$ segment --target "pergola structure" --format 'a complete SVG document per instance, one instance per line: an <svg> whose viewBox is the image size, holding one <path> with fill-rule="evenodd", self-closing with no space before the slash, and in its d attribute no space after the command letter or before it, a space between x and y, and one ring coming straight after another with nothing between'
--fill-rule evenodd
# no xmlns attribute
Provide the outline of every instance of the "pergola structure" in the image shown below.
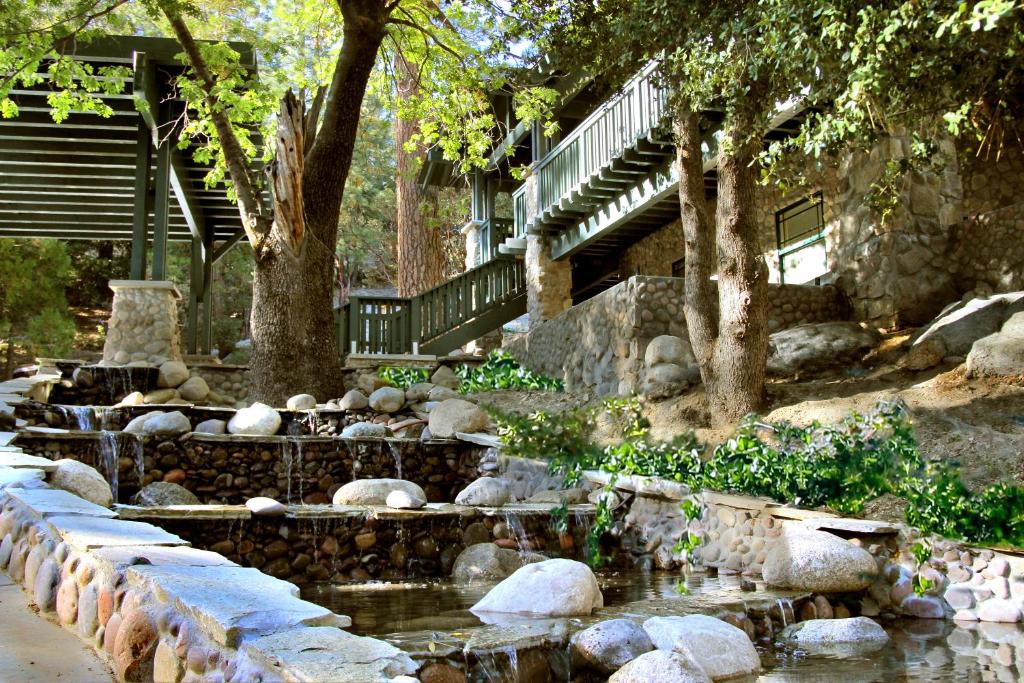
<svg viewBox="0 0 1024 683"><path fill-rule="evenodd" d="M177 130L186 105L178 96L173 80L183 72L178 42L165 38L112 36L72 49L75 59L99 66L127 66L134 72L120 95L99 95L115 112L107 119L93 113L73 113L60 124L53 122L47 97L54 87L46 80L37 86L13 90L11 94L21 113L13 119L0 119L0 237L131 241L131 279L166 279L168 241L191 241L192 252L186 336L188 353L210 353L212 265L244 236L239 213L223 182L210 189L204 179L211 167L195 162L188 150L177 149ZM245 67L256 70L255 56L249 44L233 43ZM134 97L147 103L137 109Z"/></svg>

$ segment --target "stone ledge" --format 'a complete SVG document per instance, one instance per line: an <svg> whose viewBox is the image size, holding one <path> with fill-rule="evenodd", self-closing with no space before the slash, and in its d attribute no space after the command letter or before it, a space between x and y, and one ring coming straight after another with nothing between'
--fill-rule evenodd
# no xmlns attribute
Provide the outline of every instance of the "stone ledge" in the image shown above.
<svg viewBox="0 0 1024 683"><path fill-rule="evenodd" d="M116 292L121 289L137 289L166 290L171 291L177 298L181 298L181 294L174 283L170 281L160 280L109 280L108 285L112 291Z"/></svg>
<svg viewBox="0 0 1024 683"><path fill-rule="evenodd" d="M103 547L149 545L172 546L185 546L190 545L179 537L146 523L105 518L60 515L47 518L47 522L66 543L79 550L89 550Z"/></svg>
<svg viewBox="0 0 1024 683"><path fill-rule="evenodd" d="M640 496L647 497L661 498L671 500L682 500L691 496L692 492L688 487L681 483L660 478L634 475L616 477L613 489L634 493ZM604 486L609 485L612 480L613 474L601 471L588 470L583 472L583 477L588 481Z"/></svg>
<svg viewBox="0 0 1024 683"><path fill-rule="evenodd" d="M16 500L29 509L40 519L59 516L80 516L102 518L116 518L116 513L106 508L87 501L67 491L59 489L45 488L26 489L22 488L12 488L6 492L8 496Z"/></svg>

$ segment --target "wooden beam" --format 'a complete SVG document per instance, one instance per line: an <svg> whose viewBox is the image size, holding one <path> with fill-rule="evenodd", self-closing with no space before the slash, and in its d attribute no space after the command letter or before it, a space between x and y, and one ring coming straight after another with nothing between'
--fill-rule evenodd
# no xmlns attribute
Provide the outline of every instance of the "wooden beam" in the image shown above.
<svg viewBox="0 0 1024 683"><path fill-rule="evenodd" d="M245 233L243 229L239 229L220 245L213 249L212 259L212 263L216 263L218 261L233 247L240 241L245 238Z"/></svg>
<svg viewBox="0 0 1024 683"><path fill-rule="evenodd" d="M130 256L130 273L133 280L145 280L148 245L148 217L153 201L153 197L149 181L149 173L152 156L152 142L149 128L140 120L137 129L135 156L135 175L133 181L133 199L132 242Z"/></svg>
<svg viewBox="0 0 1024 683"><path fill-rule="evenodd" d="M153 236L152 248L153 252L151 273L153 280L164 280L166 276L167 246L169 222L169 206L171 163L171 145L169 141L165 141L156 151L156 177L153 198L154 215L152 232Z"/></svg>

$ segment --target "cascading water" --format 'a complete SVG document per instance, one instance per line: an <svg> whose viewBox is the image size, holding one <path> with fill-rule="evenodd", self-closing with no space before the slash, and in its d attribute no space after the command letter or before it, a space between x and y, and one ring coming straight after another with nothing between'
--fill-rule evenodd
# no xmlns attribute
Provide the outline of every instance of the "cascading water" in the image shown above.
<svg viewBox="0 0 1024 683"><path fill-rule="evenodd" d="M78 431L94 431L96 428L96 417L94 408L90 406L66 406L62 405L57 407L65 418L65 422L69 427L73 424Z"/></svg>
<svg viewBox="0 0 1024 683"><path fill-rule="evenodd" d="M303 444L301 438L292 443L295 450L295 456L297 475L299 504L303 504L304 494L304 481Z"/></svg>
<svg viewBox="0 0 1024 683"><path fill-rule="evenodd" d="M286 494L285 500L287 504L291 504L292 479L293 469L293 456L291 444L287 442L281 444L282 458L285 464Z"/></svg>
<svg viewBox="0 0 1024 683"><path fill-rule="evenodd" d="M100 436L98 458L98 468L110 485L113 498L113 500L118 501L119 476L118 469L119 457L118 432L110 431L101 431Z"/></svg>
<svg viewBox="0 0 1024 683"><path fill-rule="evenodd" d="M518 516L514 512L506 511L504 514L504 520L511 534L511 538L515 541L517 551L522 558L528 553L527 540L528 536L524 526Z"/></svg>
<svg viewBox="0 0 1024 683"><path fill-rule="evenodd" d="M395 462L396 476L397 479L402 479L402 455L401 450L397 444L390 440L385 440L385 442L389 448Z"/></svg>
<svg viewBox="0 0 1024 683"><path fill-rule="evenodd" d="M513 680L519 680L518 652L515 647L506 647L496 649L490 652L477 654L479 672L485 681L496 683Z"/></svg>

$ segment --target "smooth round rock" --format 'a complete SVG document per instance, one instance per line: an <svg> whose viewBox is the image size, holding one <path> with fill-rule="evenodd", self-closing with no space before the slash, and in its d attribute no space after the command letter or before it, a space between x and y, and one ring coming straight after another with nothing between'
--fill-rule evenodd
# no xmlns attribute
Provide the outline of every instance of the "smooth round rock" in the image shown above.
<svg viewBox="0 0 1024 683"><path fill-rule="evenodd" d="M201 376L192 376L177 388L181 398L190 401L204 401L210 393L210 389L206 381Z"/></svg>
<svg viewBox="0 0 1024 683"><path fill-rule="evenodd" d="M530 563L546 561L548 558L540 554L530 553L521 554L515 550L502 548L490 542L482 542L471 545L461 552L455 560L452 571L452 578L456 583L469 584L476 582L490 582L503 580L525 565Z"/></svg>
<svg viewBox="0 0 1024 683"><path fill-rule="evenodd" d="M368 399L369 407L377 412L386 413L393 413L401 410L405 403L405 391L393 387L381 387L373 392Z"/></svg>
<svg viewBox="0 0 1024 683"><path fill-rule="evenodd" d="M286 403L287 409L292 411L313 410L316 406L316 398L309 394L299 394L289 398Z"/></svg>
<svg viewBox="0 0 1024 683"><path fill-rule="evenodd" d="M873 557L865 550L833 534L790 525L784 528L783 533L768 552L762 570L763 577L768 584L775 587L824 593L857 592L871 585L878 573L877 565Z"/></svg>
<svg viewBox="0 0 1024 683"><path fill-rule="evenodd" d="M246 501L245 505L254 516L280 516L286 514L287 510L287 506L272 498L260 496L251 498Z"/></svg>
<svg viewBox="0 0 1024 683"><path fill-rule="evenodd" d="M613 619L598 623L574 635L571 641L574 659L580 663L607 675L614 672L641 655L654 649L651 639L641 626L629 619Z"/></svg>
<svg viewBox="0 0 1024 683"><path fill-rule="evenodd" d="M394 490L389 493L386 498L385 503L388 507L396 509L418 509L424 507L426 503L425 498L418 497L406 490Z"/></svg>
<svg viewBox="0 0 1024 683"><path fill-rule="evenodd" d="M668 650L654 650L643 654L622 667L608 679L608 683L711 683L711 678L694 662L683 654Z"/></svg>
<svg viewBox="0 0 1024 683"><path fill-rule="evenodd" d="M760 658L745 631L714 617L703 615L690 615L683 617L654 617L644 622L643 627L658 650L674 650L688 656L712 679L728 678L756 673L761 669Z"/></svg>
<svg viewBox="0 0 1024 683"><path fill-rule="evenodd" d="M350 482L341 487L334 495L332 502L336 505L386 505L387 498L390 493L397 490L405 491L412 497L426 500L426 496L421 487L414 483L409 481L398 479L380 478L382 479L363 479Z"/></svg>
<svg viewBox="0 0 1024 683"><path fill-rule="evenodd" d="M85 500L100 506L109 508L113 503L112 489L106 479L93 467L72 459L62 459L55 462L57 469L49 475L49 483L53 486L72 493Z"/></svg>
<svg viewBox="0 0 1024 683"><path fill-rule="evenodd" d="M267 436L276 434L281 424L280 414L272 408L262 403L254 403L252 406L238 410L228 423L228 432L232 434L247 435Z"/></svg>
<svg viewBox="0 0 1024 683"><path fill-rule="evenodd" d="M157 383L158 387L169 388L177 387L189 379L189 372L187 366L183 363L179 361L167 361L160 365Z"/></svg>
<svg viewBox="0 0 1024 683"><path fill-rule="evenodd" d="M589 615L595 609L603 607L604 601L596 577L588 566L580 562L564 559L552 559L523 566L488 592L471 610L486 621L485 614L490 613L511 613L558 617Z"/></svg>
<svg viewBox="0 0 1024 683"><path fill-rule="evenodd" d="M456 496L455 503L459 505L489 507L499 507L504 505L510 500L511 494L508 484L503 480L489 477L481 477L472 482Z"/></svg>

